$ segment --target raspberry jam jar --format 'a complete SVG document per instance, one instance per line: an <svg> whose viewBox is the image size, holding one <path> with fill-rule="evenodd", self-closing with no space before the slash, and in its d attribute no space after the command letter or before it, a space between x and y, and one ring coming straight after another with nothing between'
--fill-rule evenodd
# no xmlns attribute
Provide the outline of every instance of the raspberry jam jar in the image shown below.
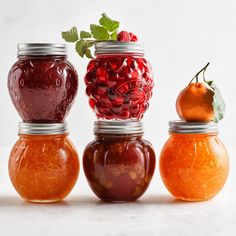
<svg viewBox="0 0 236 236"><path fill-rule="evenodd" d="M33 202L45 203L46 202L55 202L64 199L70 192L74 186L78 177L79 171L79 159L75 148L68 137L67 125L64 123L41 124L31 123L19 123L19 139L14 146L11 152L9 162L9 174L13 185L20 196L26 200Z"/></svg>
<svg viewBox="0 0 236 236"><path fill-rule="evenodd" d="M198 123L179 121L171 121L169 130L170 136L163 148L160 155L160 160L159 164L161 177L165 185L171 194L178 199L189 201L202 201L207 200L213 197L221 190L225 183L229 172L229 161L227 152L223 144L218 137L218 133L217 124L212 122L210 123Z"/></svg>
<svg viewBox="0 0 236 236"><path fill-rule="evenodd" d="M73 104L78 88L78 79L77 74L73 66L67 59L67 52L66 45L62 44L36 43L30 43L28 44L18 44L18 61L11 67L8 77L8 87L11 99L20 116L24 122L46 123L50 122L52 123L63 122Z"/></svg>
<svg viewBox="0 0 236 236"><path fill-rule="evenodd" d="M152 91L154 84L152 71L150 63L144 58L144 52L142 46L136 42L125 42L111 41L109 42L99 42L95 44L95 52L96 58L90 61L87 67L87 72L85 76L86 92L89 98L89 104L96 114L97 118L104 119L115 119L119 120L126 119L132 119L137 120L142 118L149 105L149 100L152 95Z"/></svg>
<svg viewBox="0 0 236 236"><path fill-rule="evenodd" d="M153 176L155 168L155 154L152 145L147 141L143 139L143 132L142 123L137 121L130 122L128 121L119 122L111 121L96 121L94 130L95 136L95 140L88 144L83 155L83 166L86 177L92 190L101 200L111 202L123 202L136 200L142 196L148 187Z"/></svg>

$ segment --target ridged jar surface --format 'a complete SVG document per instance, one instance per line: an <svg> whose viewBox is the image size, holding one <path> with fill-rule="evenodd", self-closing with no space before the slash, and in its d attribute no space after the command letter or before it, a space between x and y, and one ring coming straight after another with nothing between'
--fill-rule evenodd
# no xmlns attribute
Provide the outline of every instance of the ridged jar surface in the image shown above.
<svg viewBox="0 0 236 236"><path fill-rule="evenodd" d="M86 148L83 155L83 163L84 171L90 186L93 191L101 200L114 202L133 201L141 197L148 187L154 173L155 167L155 154L151 144L147 141L141 139L125 137L121 138L117 138L107 137L104 139L100 138L90 143Z"/></svg>
<svg viewBox="0 0 236 236"><path fill-rule="evenodd" d="M207 200L213 197L221 190L225 183L229 172L229 163L227 151L222 143L216 135L208 134L171 134L169 139L165 144L160 155L160 174L165 185L172 195L179 199L190 201L200 201Z"/></svg>
<svg viewBox="0 0 236 236"><path fill-rule="evenodd" d="M21 197L32 202L52 202L62 200L69 194L76 182L79 172L79 162L77 153L71 141L64 135L20 135L20 139L15 144L11 152L9 162L9 174L13 185Z"/></svg>
<svg viewBox="0 0 236 236"><path fill-rule="evenodd" d="M77 74L72 65L67 61L65 57L53 56L43 57L25 57L21 58L14 64L9 73L8 78L8 87L10 96L13 103L20 116L24 122L35 122L39 123L52 122L63 122L67 116L74 101L78 88L78 79Z"/></svg>
<svg viewBox="0 0 236 236"><path fill-rule="evenodd" d="M141 119L144 113L147 109L149 105L149 100L152 95L152 91L154 84L152 71L150 63L145 58L141 58L125 55L117 55L113 56L100 56L95 59L91 60L87 67L87 74L85 75L86 93L89 97L89 104L96 114L98 118L107 119Z"/></svg>

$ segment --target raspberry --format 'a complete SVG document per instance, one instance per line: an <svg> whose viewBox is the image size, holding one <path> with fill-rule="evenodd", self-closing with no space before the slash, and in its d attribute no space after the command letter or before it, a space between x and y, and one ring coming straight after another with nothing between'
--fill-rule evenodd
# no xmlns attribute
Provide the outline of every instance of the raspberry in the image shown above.
<svg viewBox="0 0 236 236"><path fill-rule="evenodd" d="M128 42L132 40L131 39L130 34L126 31L121 31L117 36L117 40L120 41Z"/></svg>
<svg viewBox="0 0 236 236"><path fill-rule="evenodd" d="M130 41L135 42L139 41L138 40L137 36L135 35L131 32L129 33L130 37Z"/></svg>

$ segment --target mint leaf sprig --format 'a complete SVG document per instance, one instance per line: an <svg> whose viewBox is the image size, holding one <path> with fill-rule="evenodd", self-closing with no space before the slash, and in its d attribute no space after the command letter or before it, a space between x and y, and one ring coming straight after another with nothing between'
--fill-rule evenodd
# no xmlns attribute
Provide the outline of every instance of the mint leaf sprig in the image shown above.
<svg viewBox="0 0 236 236"><path fill-rule="evenodd" d="M119 22L111 19L112 18L108 17L106 13L103 13L101 18L99 20L99 24L90 24L90 32L85 31L81 30L79 35L76 27L72 27L69 31L65 31L61 32L62 37L66 42L70 42L75 43L75 48L77 52L82 58L85 56L88 58L93 58L91 51L91 47L94 46L95 42L104 41L116 41L117 39L117 34L119 26Z"/></svg>

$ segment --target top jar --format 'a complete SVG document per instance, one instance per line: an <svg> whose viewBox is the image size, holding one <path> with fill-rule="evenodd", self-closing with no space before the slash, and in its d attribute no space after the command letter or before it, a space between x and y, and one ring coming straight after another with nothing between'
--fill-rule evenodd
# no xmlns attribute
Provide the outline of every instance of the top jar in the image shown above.
<svg viewBox="0 0 236 236"><path fill-rule="evenodd" d="M110 41L106 42L99 42L95 44L95 52L96 58L90 61L87 67L87 72L85 76L86 92L89 97L89 103L91 107L95 112L98 118L105 119L116 119L120 120L127 119L141 119L149 104L148 102L152 95L152 91L154 84L151 66L149 62L144 57L144 52L142 46L135 42L125 42Z"/></svg>
<svg viewBox="0 0 236 236"><path fill-rule="evenodd" d="M65 44L39 43L29 43L25 44L18 44L18 61L11 67L8 77L8 88L12 101L20 116L24 122L35 122L39 123L56 122L63 122L68 114L77 93L78 85L78 78L75 69L67 59L67 49Z"/></svg>

